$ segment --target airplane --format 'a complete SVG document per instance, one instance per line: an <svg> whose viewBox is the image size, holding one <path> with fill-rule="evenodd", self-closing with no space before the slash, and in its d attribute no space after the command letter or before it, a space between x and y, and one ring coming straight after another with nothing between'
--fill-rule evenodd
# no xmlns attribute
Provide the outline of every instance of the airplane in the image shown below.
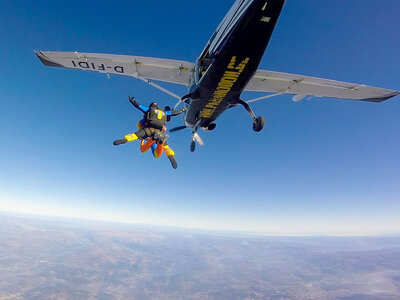
<svg viewBox="0 0 400 300"><path fill-rule="evenodd" d="M257 69L267 47L286 0L236 0L233 5L209 40L201 54L195 63L177 60L136 56L70 52L54 52L34 51L44 65L49 66L100 72L101 73L131 76L141 80L170 95L178 100L174 108L183 103L187 109L184 119L184 125L170 130L171 132L187 128L192 130L191 152L195 151L196 142L203 146L203 142L197 132L200 128L211 132L216 126L215 120L230 107L243 106L252 118L254 131L258 132L263 129L265 122L263 117L255 115L249 104L253 102L285 94L293 95L293 101L297 102L310 97L323 97L377 102L381 102L400 94L398 91L313 77ZM182 97L157 84L153 80L188 86L188 93ZM270 93L258 98L243 102L241 95L243 91L252 91Z"/></svg>

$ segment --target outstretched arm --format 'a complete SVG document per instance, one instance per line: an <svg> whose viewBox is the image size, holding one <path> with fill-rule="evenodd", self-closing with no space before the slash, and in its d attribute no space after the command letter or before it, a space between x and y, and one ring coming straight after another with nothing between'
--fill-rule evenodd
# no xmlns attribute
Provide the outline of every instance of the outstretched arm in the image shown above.
<svg viewBox="0 0 400 300"><path fill-rule="evenodd" d="M141 111L145 114L149 109L149 108L140 104L135 99L134 101L134 97L129 96L129 101L133 106Z"/></svg>
<svg viewBox="0 0 400 300"><path fill-rule="evenodd" d="M175 109L165 111L166 115L169 116L176 116L186 111L187 110L186 107L184 107L179 110L173 110Z"/></svg>

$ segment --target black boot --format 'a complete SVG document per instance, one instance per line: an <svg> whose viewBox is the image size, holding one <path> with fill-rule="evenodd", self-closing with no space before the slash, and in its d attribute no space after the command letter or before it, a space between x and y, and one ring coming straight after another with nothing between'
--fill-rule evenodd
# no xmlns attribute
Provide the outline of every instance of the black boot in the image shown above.
<svg viewBox="0 0 400 300"><path fill-rule="evenodd" d="M177 167L178 166L176 161L173 155L167 157L169 158L169 159L173 168L176 169Z"/></svg>
<svg viewBox="0 0 400 300"><path fill-rule="evenodd" d="M127 139L123 138L125 139L119 139L114 141L113 144L113 145L118 146L116 145L124 144L128 142Z"/></svg>

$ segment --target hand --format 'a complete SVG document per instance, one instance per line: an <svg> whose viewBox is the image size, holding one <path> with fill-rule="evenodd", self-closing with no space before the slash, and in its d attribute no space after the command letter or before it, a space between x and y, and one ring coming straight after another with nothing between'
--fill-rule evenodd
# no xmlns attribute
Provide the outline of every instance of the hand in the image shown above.
<svg viewBox="0 0 400 300"><path fill-rule="evenodd" d="M129 101L133 106L138 107L139 105L139 104L135 99L134 101L134 97L129 96Z"/></svg>

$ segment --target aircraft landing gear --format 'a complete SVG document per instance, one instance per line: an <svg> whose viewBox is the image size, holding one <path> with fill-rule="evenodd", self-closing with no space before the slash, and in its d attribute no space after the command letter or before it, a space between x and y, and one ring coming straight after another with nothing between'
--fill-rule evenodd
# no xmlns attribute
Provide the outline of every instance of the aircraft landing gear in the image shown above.
<svg viewBox="0 0 400 300"><path fill-rule="evenodd" d="M190 146L190 151L193 152L194 152L196 147L196 143L200 144L202 147L204 144L204 143L200 136L199 136L197 132L198 128L198 124L196 124L192 133L192 140ZM199 120L198 123L200 122Z"/></svg>
<svg viewBox="0 0 400 300"><path fill-rule="evenodd" d="M238 104L241 104L246 110L249 113L253 120L253 130L256 132L258 132L262 130L265 124L265 118L261 116L256 117L254 113L249 104L242 100L240 100L239 99Z"/></svg>
<svg viewBox="0 0 400 300"><path fill-rule="evenodd" d="M262 130L265 124L265 118L261 116L258 117L253 120L253 130L256 132L258 132Z"/></svg>
<svg viewBox="0 0 400 300"><path fill-rule="evenodd" d="M193 139L190 145L190 151L193 152L194 152L196 147L196 143L194 139Z"/></svg>
<svg viewBox="0 0 400 300"><path fill-rule="evenodd" d="M203 130L207 131L211 131L215 129L217 125L214 123L210 123L207 127L203 127Z"/></svg>

